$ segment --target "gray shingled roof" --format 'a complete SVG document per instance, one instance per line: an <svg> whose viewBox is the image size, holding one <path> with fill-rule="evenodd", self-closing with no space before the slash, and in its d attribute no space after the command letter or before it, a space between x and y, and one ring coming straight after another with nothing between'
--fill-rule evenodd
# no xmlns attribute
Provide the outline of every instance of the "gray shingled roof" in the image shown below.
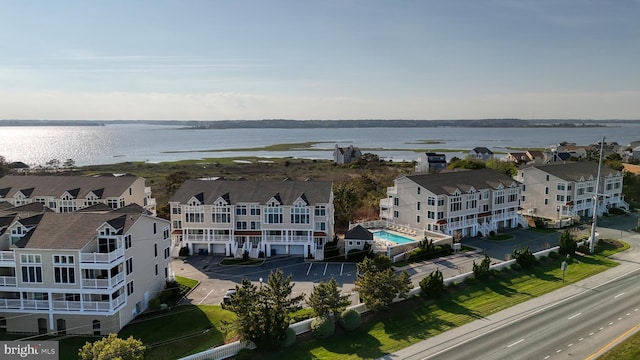
<svg viewBox="0 0 640 360"><path fill-rule="evenodd" d="M545 165L531 166L566 181L579 181L581 178L588 179L591 174L595 180L598 170L598 163L594 162L570 162L566 163L558 163ZM601 176L605 177L611 174L617 174L619 171L610 168L602 165L601 172Z"/></svg>
<svg viewBox="0 0 640 360"><path fill-rule="evenodd" d="M129 228L141 215L137 214L118 214L110 213L106 214L96 213L45 213L42 216L35 229L31 231L28 238L23 238L15 245L22 248L45 249L81 249L97 235L97 228L105 222L115 223L116 225L123 226L123 232L126 232Z"/></svg>
<svg viewBox="0 0 640 360"><path fill-rule="evenodd" d="M373 240L373 233L367 229L360 225L357 225L357 226L350 230L346 232L344 237L345 239L366 240Z"/></svg>
<svg viewBox="0 0 640 360"><path fill-rule="evenodd" d="M493 154L493 152L489 149L486 147L476 147L473 149L471 149L475 152L481 154Z"/></svg>
<svg viewBox="0 0 640 360"><path fill-rule="evenodd" d="M18 176L8 175L0 178L0 189L9 189L4 196L12 199L18 191L25 191L31 189L29 197L48 196L54 196L58 197L67 192L72 192L77 193L78 198L85 198L89 193L93 191L98 194L102 193L102 198L119 197L136 181L137 177L125 176L120 177L102 176L95 177L79 176Z"/></svg>
<svg viewBox="0 0 640 360"><path fill-rule="evenodd" d="M447 195L453 193L456 188L464 192L468 192L472 187L477 190L492 188L497 188L501 183L504 187L508 187L517 182L510 177L504 174L491 169L479 169L477 170L467 170L449 171L433 174L422 174L405 176L410 180L414 182L437 195Z"/></svg>
<svg viewBox="0 0 640 360"><path fill-rule="evenodd" d="M323 203L329 203L332 187L332 182L309 181L305 182L299 181L253 181L245 180L241 181L225 180L187 180L171 198L170 202L186 203L193 197L202 194L203 204L211 204L221 197L227 197L230 204L245 203L255 203L264 204L273 197L279 198L284 205L291 205L296 200L303 195L310 204Z"/></svg>

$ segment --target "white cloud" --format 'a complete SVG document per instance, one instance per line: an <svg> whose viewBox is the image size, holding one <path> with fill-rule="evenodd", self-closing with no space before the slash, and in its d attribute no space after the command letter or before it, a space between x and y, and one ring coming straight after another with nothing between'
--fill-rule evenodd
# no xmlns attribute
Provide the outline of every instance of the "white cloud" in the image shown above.
<svg viewBox="0 0 640 360"><path fill-rule="evenodd" d="M640 91L603 93L588 92L580 93L548 93L494 94L460 97L324 97L263 95L231 93L190 94L113 92L109 93L75 93L61 92L19 93L11 92L0 93L0 119L94 119L99 120L122 119L184 120L259 119L272 118L301 119L446 119L515 118L628 119L640 119Z"/></svg>

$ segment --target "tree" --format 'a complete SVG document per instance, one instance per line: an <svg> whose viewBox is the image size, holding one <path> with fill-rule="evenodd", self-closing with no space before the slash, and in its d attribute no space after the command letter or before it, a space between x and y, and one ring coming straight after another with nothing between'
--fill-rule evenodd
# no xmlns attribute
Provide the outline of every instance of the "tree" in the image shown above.
<svg viewBox="0 0 640 360"><path fill-rule="evenodd" d="M396 297L406 298L408 293L412 286L408 273L404 271L397 276L390 267L385 270L379 270L372 259L367 258L357 265L358 277L355 281L355 285L354 290L358 292L361 299L369 310L374 311L379 311L389 307Z"/></svg>
<svg viewBox="0 0 640 360"><path fill-rule="evenodd" d="M520 266L524 269L529 269L533 267L537 263L537 259L527 245L520 250L514 249L513 253L513 257Z"/></svg>
<svg viewBox="0 0 640 360"><path fill-rule="evenodd" d="M187 179L189 179L189 174L185 171L178 171L170 174L166 176L165 183L165 188L167 196L170 197L174 194Z"/></svg>
<svg viewBox="0 0 640 360"><path fill-rule="evenodd" d="M508 161L503 161L495 158L491 158L486 161L486 167L493 169L497 171L505 174L512 177L517 174L517 169L516 165L512 162Z"/></svg>
<svg viewBox="0 0 640 360"><path fill-rule="evenodd" d="M257 347L269 349L278 347L285 342L289 325L288 314L301 308L300 304L304 301L304 294L295 297L291 297L292 290L294 285L291 281L291 276L284 278L283 272L279 269L270 273L266 284L258 288L247 279L242 280L241 286L236 286L236 292L227 308L237 314L236 325L239 335L245 340L253 342Z"/></svg>
<svg viewBox="0 0 640 360"><path fill-rule="evenodd" d="M6 161L6 160L4 156L0 155L0 177L4 176L5 174L9 174L10 172L9 164Z"/></svg>
<svg viewBox="0 0 640 360"><path fill-rule="evenodd" d="M577 242L573 238L569 230L565 230L560 237L559 242L559 254L564 255L568 255L573 256L577 248Z"/></svg>
<svg viewBox="0 0 640 360"><path fill-rule="evenodd" d="M447 167L448 169L452 170L457 168L470 169L482 169L487 167L484 161L468 157L463 160L455 157L452 158Z"/></svg>
<svg viewBox="0 0 640 360"><path fill-rule="evenodd" d="M337 226L347 226L356 209L358 209L362 204L361 196L359 197L353 185L349 182L342 182L334 185L333 189L334 197L335 221Z"/></svg>
<svg viewBox="0 0 640 360"><path fill-rule="evenodd" d="M483 279L487 278L490 274L490 265L491 261L489 256L485 253L483 260L478 264L477 265L475 261L473 261L472 269L474 274L475 279Z"/></svg>
<svg viewBox="0 0 640 360"><path fill-rule="evenodd" d="M54 158L46 162L46 165L50 168L55 169L57 170L60 166L60 160Z"/></svg>
<svg viewBox="0 0 640 360"><path fill-rule="evenodd" d="M338 289L337 282L332 277L329 281L320 283L316 286L314 286L307 303L314 311L317 317L327 316L331 314L340 314L351 302L346 295L342 295Z"/></svg>
<svg viewBox="0 0 640 360"><path fill-rule="evenodd" d="M419 284L424 295L428 297L433 298L440 296L444 291L444 281L442 272L438 269L435 271L430 273L430 275L422 279Z"/></svg>
<svg viewBox="0 0 640 360"><path fill-rule="evenodd" d="M98 341L92 343L88 342L79 350L78 355L79 359L84 360L140 360L144 358L145 347L141 341L130 336L129 338L125 339L118 338L117 335L112 333Z"/></svg>

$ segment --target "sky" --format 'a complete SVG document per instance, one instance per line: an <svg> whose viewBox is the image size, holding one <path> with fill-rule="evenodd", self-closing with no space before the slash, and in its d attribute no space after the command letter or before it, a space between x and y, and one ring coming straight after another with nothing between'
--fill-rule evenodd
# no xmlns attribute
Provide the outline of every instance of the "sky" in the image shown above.
<svg viewBox="0 0 640 360"><path fill-rule="evenodd" d="M542 119L640 119L640 0L419 0L228 0L154 0L64 1L0 0L0 119L102 120L125 119L171 120L348 119L464 119L501 118Z"/></svg>

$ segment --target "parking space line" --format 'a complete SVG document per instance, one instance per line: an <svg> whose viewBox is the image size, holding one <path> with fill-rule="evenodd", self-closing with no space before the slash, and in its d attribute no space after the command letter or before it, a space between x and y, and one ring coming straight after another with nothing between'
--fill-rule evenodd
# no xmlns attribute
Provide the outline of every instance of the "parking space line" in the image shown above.
<svg viewBox="0 0 640 360"><path fill-rule="evenodd" d="M313 264L311 263L310 262L309 267L306 274L308 276L312 267Z"/></svg>
<svg viewBox="0 0 640 360"><path fill-rule="evenodd" d="M343 274L344 263L342 263L341 266L340 276L344 275Z"/></svg>
<svg viewBox="0 0 640 360"><path fill-rule="evenodd" d="M323 277L324 275L325 277L326 273L328 267L328 263L326 263L325 266L323 273Z"/></svg>
<svg viewBox="0 0 640 360"><path fill-rule="evenodd" d="M213 289L211 290L210 290L208 294L202 298L198 304L198 305L202 304L207 297L215 290Z"/></svg>

